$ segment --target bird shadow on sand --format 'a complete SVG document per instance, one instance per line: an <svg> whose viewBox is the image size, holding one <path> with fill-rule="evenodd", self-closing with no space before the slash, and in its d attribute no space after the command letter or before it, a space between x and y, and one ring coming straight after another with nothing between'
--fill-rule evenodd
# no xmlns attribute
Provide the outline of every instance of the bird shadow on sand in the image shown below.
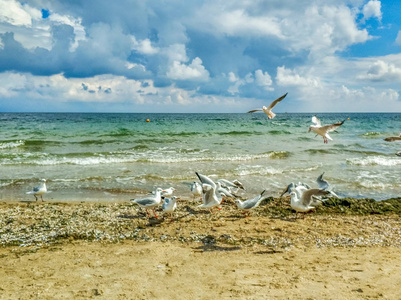
<svg viewBox="0 0 401 300"><path fill-rule="evenodd" d="M269 254L283 253L285 252L281 250L269 249L270 250L258 251L252 253L260 255Z"/></svg>
<svg viewBox="0 0 401 300"><path fill-rule="evenodd" d="M200 247L191 248L195 251L207 252L216 251L237 251L241 249L241 247L237 246L230 246L232 247L226 246L218 246L214 244L207 244L209 245L198 246Z"/></svg>
<svg viewBox="0 0 401 300"><path fill-rule="evenodd" d="M184 207L184 208L188 213L193 215L204 214L211 214L211 212L207 210L198 210L200 211L192 209L191 207L187 205L187 206Z"/></svg>

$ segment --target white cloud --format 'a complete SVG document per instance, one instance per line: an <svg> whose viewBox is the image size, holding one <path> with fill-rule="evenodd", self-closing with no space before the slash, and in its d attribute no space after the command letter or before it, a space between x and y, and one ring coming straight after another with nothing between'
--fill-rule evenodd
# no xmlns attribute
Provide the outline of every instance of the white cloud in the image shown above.
<svg viewBox="0 0 401 300"><path fill-rule="evenodd" d="M364 42L371 38L366 29L359 29L355 20L355 16L349 7L341 4L337 6L324 5L320 6L314 5L307 7L303 13L295 11L287 18L283 20L282 24L284 33L287 37L289 47L295 51L308 50L313 58L318 57L322 57L333 54L338 51L342 51L351 45Z"/></svg>
<svg viewBox="0 0 401 300"><path fill-rule="evenodd" d="M175 62L173 61L182 62L186 62L189 60L186 53L186 48L185 44L172 44L167 47L163 48L161 52L166 56L169 62Z"/></svg>
<svg viewBox="0 0 401 300"><path fill-rule="evenodd" d="M260 86L261 86L267 89L271 89L270 86L271 86L273 82L270 75L269 76L268 72L264 72L260 69L255 71L255 80L257 85Z"/></svg>
<svg viewBox="0 0 401 300"><path fill-rule="evenodd" d="M83 21L79 18L74 18L67 15L63 15L51 12L48 18L44 19L42 16L41 10L30 6L27 4L21 4L14 0L0 0L0 22L4 23L0 27L0 33L9 32L14 32L15 39L28 49L32 49L39 47L51 50L53 42L52 40L51 31L53 25L68 25L73 27L75 37L70 46L70 51L74 51L78 46L78 42L85 39L85 30L81 23Z"/></svg>
<svg viewBox="0 0 401 300"><path fill-rule="evenodd" d="M134 49L140 53L142 54L151 55L157 54L159 52L159 48L157 47L153 47L150 40L148 39L137 41L133 35L132 39L133 43L133 49Z"/></svg>
<svg viewBox="0 0 401 300"><path fill-rule="evenodd" d="M30 27L32 24L32 19L30 14L25 9L29 7L26 3L24 6L20 3L14 0L0 0L0 22L4 22L16 26L25 26Z"/></svg>
<svg viewBox="0 0 401 300"><path fill-rule="evenodd" d="M399 30L396 38L395 42L397 45L401 45L401 30Z"/></svg>
<svg viewBox="0 0 401 300"><path fill-rule="evenodd" d="M319 79L320 78L309 76L302 76L295 71L296 70L287 69L283 66L277 68L277 77L276 75L277 84L283 86L305 86L315 88L321 86Z"/></svg>
<svg viewBox="0 0 401 300"><path fill-rule="evenodd" d="M233 72L229 72L228 77L230 82L236 82L238 79L234 73Z"/></svg>
<svg viewBox="0 0 401 300"><path fill-rule="evenodd" d="M384 61L380 60L379 60L375 62L369 67L369 68L366 74L362 75L359 76L360 79L366 79L374 81L397 81L401 82L401 68L398 67L391 63L388 63Z"/></svg>
<svg viewBox="0 0 401 300"><path fill-rule="evenodd" d="M367 3L364 6L362 10L362 12L364 16L364 20L366 20L372 18L376 18L380 21L382 18L381 5L381 1L373 0L372 0Z"/></svg>
<svg viewBox="0 0 401 300"><path fill-rule="evenodd" d="M275 36L279 38L285 38L281 31L278 19L272 16L265 15L259 16L251 16L243 9L235 9L231 11L217 10L218 13L210 14L208 20L209 25L213 25L213 30L220 33L237 36Z"/></svg>
<svg viewBox="0 0 401 300"><path fill-rule="evenodd" d="M166 75L168 78L176 80L184 80L207 81L209 78L209 73L202 64L202 60L198 56L192 60L191 64L187 65L175 60Z"/></svg>

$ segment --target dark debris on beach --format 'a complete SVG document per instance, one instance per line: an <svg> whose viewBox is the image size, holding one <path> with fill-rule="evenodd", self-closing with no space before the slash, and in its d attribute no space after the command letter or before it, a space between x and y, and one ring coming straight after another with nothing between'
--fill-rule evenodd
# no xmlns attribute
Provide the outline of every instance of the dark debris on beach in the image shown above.
<svg viewBox="0 0 401 300"><path fill-rule="evenodd" d="M128 202L111 203L31 202L0 202L0 246L14 246L35 249L39 249L50 245L81 241L114 243L132 240L143 242L160 241L158 242L175 241L183 243L198 243L204 247L234 247L251 246L255 244L264 245L272 249L285 249L301 242L320 246L367 246L371 245L388 246L401 246L401 229L399 220L401 215L401 197L377 202L373 199L333 198L326 201L313 212L307 214L300 220L290 206L288 197L276 198L270 197L251 213L251 217L246 217L235 205L232 200L226 200L222 205L222 210L200 210L195 202L184 200L180 202L174 215L148 219L144 211ZM330 226L335 229L344 222L353 225L351 232L326 232L326 227Z"/></svg>

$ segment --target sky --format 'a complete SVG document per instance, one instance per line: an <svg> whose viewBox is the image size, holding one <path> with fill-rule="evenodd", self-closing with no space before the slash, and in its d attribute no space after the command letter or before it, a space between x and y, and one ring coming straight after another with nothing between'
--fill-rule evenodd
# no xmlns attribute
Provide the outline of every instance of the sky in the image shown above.
<svg viewBox="0 0 401 300"><path fill-rule="evenodd" d="M287 92L288 96L274 108L274 112L401 112L401 0L375 0L201 0L189 1L167 0L69 0L0 0L0 112L76 112L239 113L262 107Z"/></svg>

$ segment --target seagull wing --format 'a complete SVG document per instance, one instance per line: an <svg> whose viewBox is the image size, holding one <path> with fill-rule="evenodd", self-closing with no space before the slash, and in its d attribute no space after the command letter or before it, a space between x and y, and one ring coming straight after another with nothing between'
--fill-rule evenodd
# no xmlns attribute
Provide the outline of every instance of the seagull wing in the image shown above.
<svg viewBox="0 0 401 300"><path fill-rule="evenodd" d="M329 185L329 183L325 180L323 179L324 171L317 179L317 181L319 188L324 190L328 189Z"/></svg>
<svg viewBox="0 0 401 300"><path fill-rule="evenodd" d="M259 111L263 111L263 109L255 109L247 112L249 113L253 113Z"/></svg>
<svg viewBox="0 0 401 300"><path fill-rule="evenodd" d="M312 119L312 123L313 123L317 126L321 126L321 122L319 118L316 117L318 116L313 116Z"/></svg>
<svg viewBox="0 0 401 300"><path fill-rule="evenodd" d="M210 185L205 183L203 184L202 185L203 196L202 199L203 203L205 206L212 202L214 199L215 189Z"/></svg>
<svg viewBox="0 0 401 300"><path fill-rule="evenodd" d="M338 122L333 124L323 126L322 129L323 130L326 132L330 132L335 130L339 127L345 122L343 121Z"/></svg>
<svg viewBox="0 0 401 300"><path fill-rule="evenodd" d="M156 202L156 200L151 198L146 198L142 199L138 199L134 200L134 202L142 206L151 206L155 204Z"/></svg>
<svg viewBox="0 0 401 300"><path fill-rule="evenodd" d="M214 181L209 177L205 175L201 174L197 172L195 172L197 176L202 184L207 184L214 188L215 189L216 189L216 185Z"/></svg>
<svg viewBox="0 0 401 300"><path fill-rule="evenodd" d="M286 97L288 93L287 93L282 96L273 101L268 107L268 110L270 110L279 102Z"/></svg>
<svg viewBox="0 0 401 300"><path fill-rule="evenodd" d="M312 196L317 196L317 197L326 195L330 192L320 189L308 189L302 193L301 201L304 206L310 206L310 205L312 202Z"/></svg>

